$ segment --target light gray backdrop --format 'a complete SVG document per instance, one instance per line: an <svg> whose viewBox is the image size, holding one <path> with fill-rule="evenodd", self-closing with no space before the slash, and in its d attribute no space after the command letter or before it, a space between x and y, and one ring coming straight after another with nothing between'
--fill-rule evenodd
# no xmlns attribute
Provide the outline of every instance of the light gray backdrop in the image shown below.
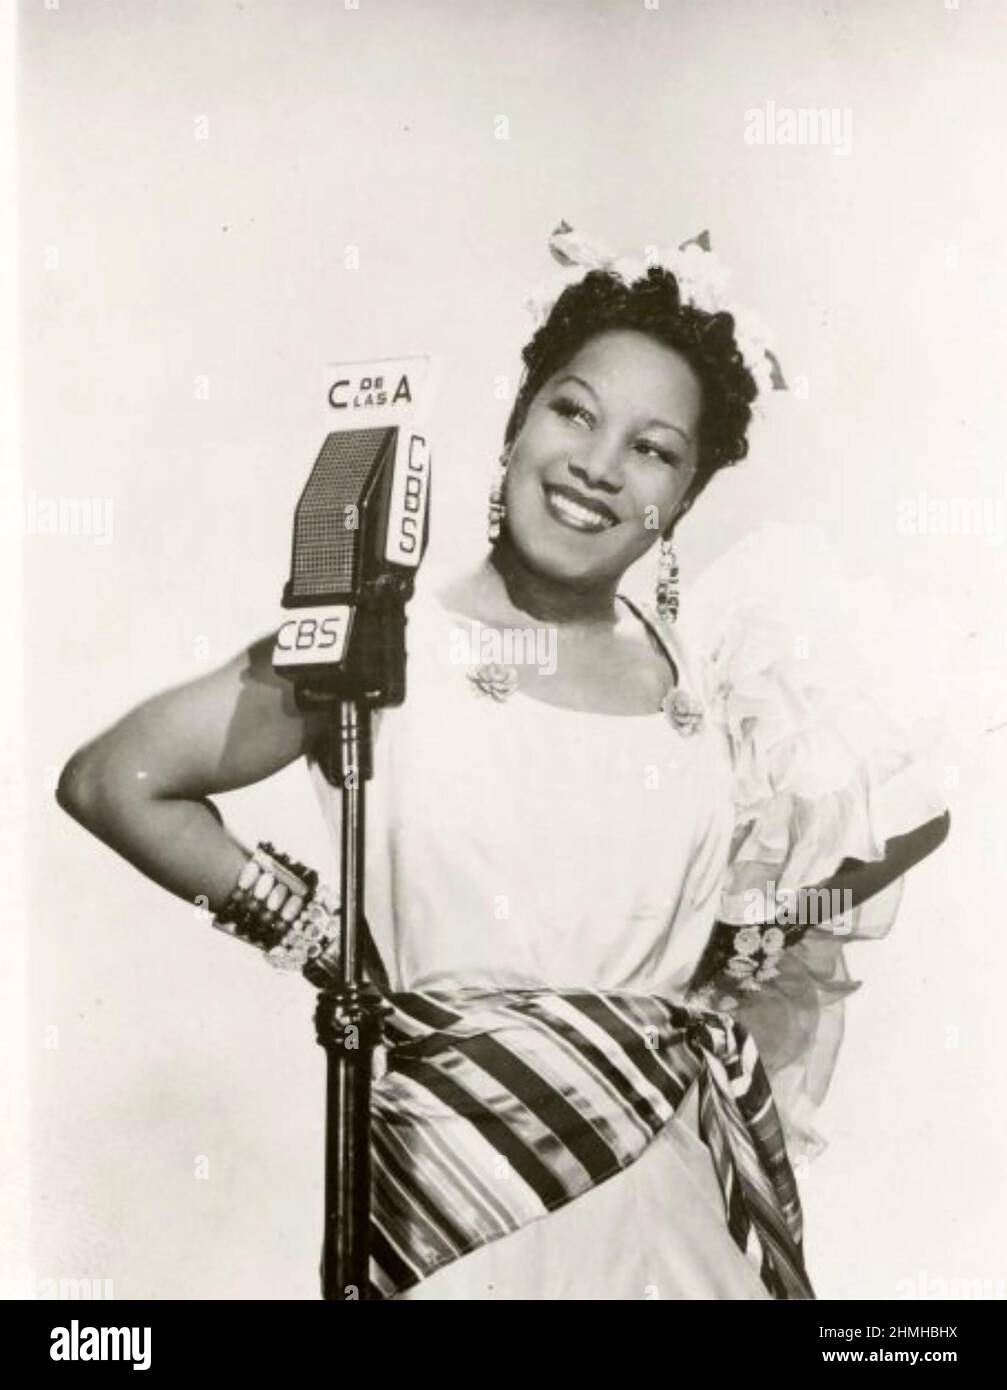
<svg viewBox="0 0 1007 1390"><path fill-rule="evenodd" d="M813 5L797 0L574 0L449 3L445 0L248 0L232 3L25 0L19 11L24 517L11 530L26 558L27 754L11 780L29 828L27 1057L32 1149L12 1188L31 1200L32 1229L16 1244L8 1280L112 1279L116 1298L316 1297L321 1206L322 1055L312 1039L310 990L275 975L88 837L54 806L54 775L75 747L143 697L218 664L273 624L287 568L291 509L319 444L318 369L327 360L419 351L440 356L433 563L479 555L489 479L527 331L523 297L549 269L544 240L561 216L626 251L710 230L742 296L773 326L793 389L754 433L750 460L714 484L680 533L684 581L760 520L821 523L855 574L878 574L898 593L940 599L986 652L1002 653L1004 544L1004 239L1002 62L1007 16L996 0L899 0ZM804 1179L810 1263L823 1296L929 1296L939 1280L1004 1279L1002 794L1006 732L948 769L954 839L910 877L895 936L854 950L853 968L867 983L850 1005L848 1039L822 1124L832 1146ZM324 867L331 853L302 767L219 801L239 835L272 840ZM768 104L849 113L849 148L747 142ZM898 528L899 506L920 496L989 503L1000 530L935 536ZM41 500L98 499L94 535L41 534Z"/></svg>

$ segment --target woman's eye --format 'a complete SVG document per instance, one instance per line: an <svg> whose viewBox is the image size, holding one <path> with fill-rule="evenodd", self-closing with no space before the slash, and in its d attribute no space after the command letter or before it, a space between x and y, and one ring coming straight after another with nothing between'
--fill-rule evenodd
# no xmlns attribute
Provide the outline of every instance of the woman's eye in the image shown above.
<svg viewBox="0 0 1007 1390"><path fill-rule="evenodd" d="M646 440L640 440L635 447L638 451L648 456L657 458L670 465L677 465L680 461L679 456L673 451Z"/></svg>
<svg viewBox="0 0 1007 1390"><path fill-rule="evenodd" d="M559 398L552 403L552 409L563 418L579 421L590 427L594 424L595 418L591 411L579 403L568 398Z"/></svg>

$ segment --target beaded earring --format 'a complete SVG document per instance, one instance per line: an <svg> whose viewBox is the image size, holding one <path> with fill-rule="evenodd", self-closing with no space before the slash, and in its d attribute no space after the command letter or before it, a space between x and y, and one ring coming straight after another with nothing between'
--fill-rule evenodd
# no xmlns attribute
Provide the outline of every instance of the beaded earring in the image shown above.
<svg viewBox="0 0 1007 1390"><path fill-rule="evenodd" d="M500 455L496 472L489 496L488 511L488 538L491 543L495 542L500 536L502 522L505 515L504 488L508 456L505 452Z"/></svg>
<svg viewBox="0 0 1007 1390"><path fill-rule="evenodd" d="M663 621L674 623L677 619L679 608L679 596L678 585L679 569L671 536L661 538L659 546L659 560L656 590L656 606L658 615Z"/></svg>

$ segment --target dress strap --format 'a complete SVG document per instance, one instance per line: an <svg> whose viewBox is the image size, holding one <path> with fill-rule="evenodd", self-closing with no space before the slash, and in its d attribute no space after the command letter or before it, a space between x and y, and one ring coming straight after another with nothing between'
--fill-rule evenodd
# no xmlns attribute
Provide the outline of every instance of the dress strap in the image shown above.
<svg viewBox="0 0 1007 1390"><path fill-rule="evenodd" d="M651 620L640 606L624 594L620 593L616 595L636 616L652 636L658 643L672 668L676 690L681 684L681 675L678 659L661 628L660 624Z"/></svg>

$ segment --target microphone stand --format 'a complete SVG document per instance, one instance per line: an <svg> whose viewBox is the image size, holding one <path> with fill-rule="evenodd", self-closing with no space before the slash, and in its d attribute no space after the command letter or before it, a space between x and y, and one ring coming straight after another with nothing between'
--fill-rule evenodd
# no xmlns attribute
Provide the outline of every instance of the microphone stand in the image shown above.
<svg viewBox="0 0 1007 1390"><path fill-rule="evenodd" d="M324 1300L368 1299L369 1293L370 1162L370 1093L374 1051L381 1039L382 996L364 977L365 924L364 911L365 780L370 776L370 707L362 701L342 698L337 704L330 737L328 780L342 787L341 862L342 904L340 927L340 956L335 979L319 991L315 1014L316 1037L327 1058L324 1221L322 1292Z"/></svg>
<svg viewBox="0 0 1007 1390"><path fill-rule="evenodd" d="M364 913L365 851L365 787L372 774L372 709L378 704L399 704L404 696L404 615L401 605L394 602L358 616L366 635L361 644L364 675L350 682L334 703L325 771L328 782L341 790L341 871L342 899L338 961L320 957L304 973L319 989L315 1014L316 1037L327 1058L324 1220L322 1294L324 1300L367 1300L371 1295L369 1272L370 1192L370 1100L374 1051L381 1041L382 1017L390 1008L366 970L387 985L381 963L372 947Z"/></svg>

